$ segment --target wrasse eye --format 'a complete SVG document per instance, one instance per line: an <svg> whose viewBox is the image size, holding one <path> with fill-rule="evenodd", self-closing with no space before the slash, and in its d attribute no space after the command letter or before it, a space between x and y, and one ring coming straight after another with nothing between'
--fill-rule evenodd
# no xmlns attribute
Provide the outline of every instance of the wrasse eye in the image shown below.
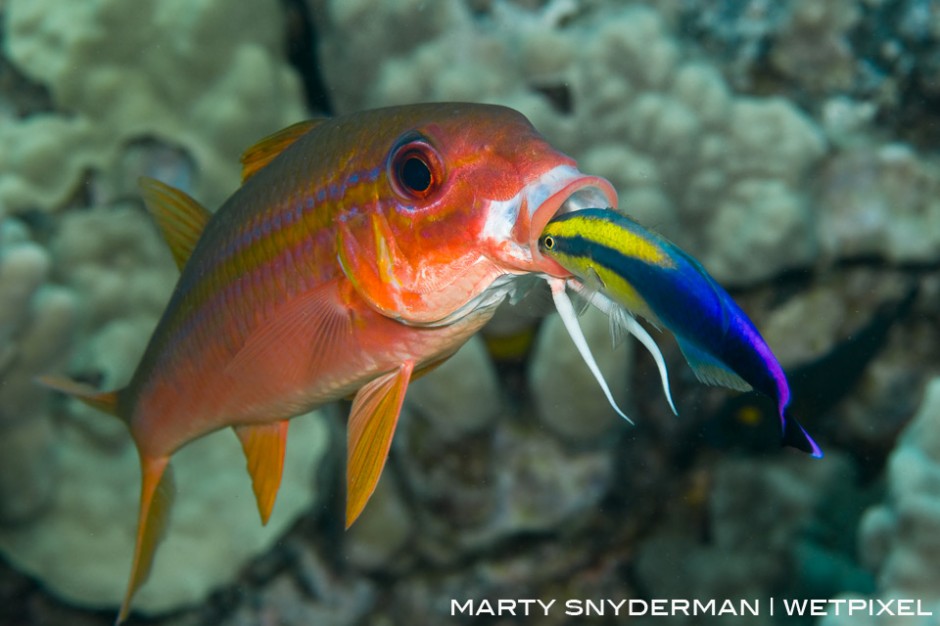
<svg viewBox="0 0 940 626"><path fill-rule="evenodd" d="M546 250L552 250L555 245L555 241L553 237L548 235L542 237L541 242L541 247Z"/></svg>
<svg viewBox="0 0 940 626"><path fill-rule="evenodd" d="M395 190L404 197L410 199L424 199L433 194L440 186L443 180L443 170L438 153L427 142L416 140L407 143L397 148L394 152L389 163L389 177Z"/></svg>

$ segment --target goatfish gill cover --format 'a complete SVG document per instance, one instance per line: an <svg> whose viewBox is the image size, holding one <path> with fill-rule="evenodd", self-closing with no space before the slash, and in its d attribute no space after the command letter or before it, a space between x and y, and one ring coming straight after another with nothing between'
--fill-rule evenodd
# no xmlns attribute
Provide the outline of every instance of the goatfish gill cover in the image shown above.
<svg viewBox="0 0 940 626"><path fill-rule="evenodd" d="M632 315L637 314L673 333L684 356L700 381L739 390L753 389L769 397L774 401L783 432L783 442L818 457L822 456L821 449L789 412L790 390L782 368L752 322L728 294L695 259L664 238L647 230L628 217L610 209L589 208L557 215L547 224L538 242L540 252L576 275L568 284L594 305L609 313L613 326L622 326L639 337L657 359L667 397L672 407L664 363L658 349ZM566 325L578 324L570 317Z"/></svg>
<svg viewBox="0 0 940 626"><path fill-rule="evenodd" d="M128 427L141 459L142 483L136 541L130 578L117 621L127 618L134 593L148 576L173 498L170 458L179 447L213 431L232 426L242 444L262 521L269 519L280 484L289 419L331 401L354 395L348 425L346 525L352 524L371 496L383 467L408 383L447 359L492 316L498 304L528 283L517 279L558 267L537 252L537 237L553 214L586 206L616 205L616 194L608 181L579 173L572 159L554 150L521 114L501 106L450 103L394 107L294 125L260 142L243 155L243 184L213 215L183 192L148 178L141 181L144 200L169 243L182 274L128 386L105 393L63 378L45 377L40 381L121 419Z"/></svg>

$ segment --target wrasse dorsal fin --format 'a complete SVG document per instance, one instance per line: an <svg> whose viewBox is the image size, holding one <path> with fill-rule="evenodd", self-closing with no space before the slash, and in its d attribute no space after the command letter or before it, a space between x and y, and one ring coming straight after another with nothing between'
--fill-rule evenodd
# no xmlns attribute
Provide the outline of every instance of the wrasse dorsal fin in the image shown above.
<svg viewBox="0 0 940 626"><path fill-rule="evenodd" d="M189 195L180 190L148 177L140 177L139 184L145 205L157 223L169 247L179 270L184 267L212 214Z"/></svg>
<svg viewBox="0 0 940 626"><path fill-rule="evenodd" d="M319 118L296 123L265 137L247 149L242 155L240 160L242 165L242 183L266 166L284 150L313 128L328 118Z"/></svg>
<svg viewBox="0 0 940 626"><path fill-rule="evenodd" d="M406 361L398 369L378 377L362 387L355 397L348 422L347 431L347 483L346 528L350 527L359 516L374 491L387 458L405 394L414 368L414 361Z"/></svg>
<svg viewBox="0 0 940 626"><path fill-rule="evenodd" d="M116 623L121 624L128 616L132 599L135 593L147 579L151 572L155 550L164 536L175 492L173 477L168 457L149 457L142 453L140 457L142 474L142 485L137 532L131 575Z"/></svg>
<svg viewBox="0 0 940 626"><path fill-rule="evenodd" d="M282 478L289 422L287 419L267 424L243 425L234 426L234 430L242 445L246 458L248 471L252 479L252 484L262 524L266 525L273 509Z"/></svg>
<svg viewBox="0 0 940 626"><path fill-rule="evenodd" d="M753 387L732 370L718 358L704 351L682 337L676 336L677 342L690 367L700 382L711 385L720 386L740 391L750 391Z"/></svg>

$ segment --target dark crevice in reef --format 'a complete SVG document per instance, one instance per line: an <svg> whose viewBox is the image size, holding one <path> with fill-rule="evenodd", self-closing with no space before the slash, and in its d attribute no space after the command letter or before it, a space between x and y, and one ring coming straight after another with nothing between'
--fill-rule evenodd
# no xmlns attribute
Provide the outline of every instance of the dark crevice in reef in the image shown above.
<svg viewBox="0 0 940 626"><path fill-rule="evenodd" d="M310 110L327 115L335 114L329 95L328 89L321 73L318 55L318 32L315 17L305 0L282 0L286 12L287 42L287 52L288 60L301 77L307 105Z"/></svg>

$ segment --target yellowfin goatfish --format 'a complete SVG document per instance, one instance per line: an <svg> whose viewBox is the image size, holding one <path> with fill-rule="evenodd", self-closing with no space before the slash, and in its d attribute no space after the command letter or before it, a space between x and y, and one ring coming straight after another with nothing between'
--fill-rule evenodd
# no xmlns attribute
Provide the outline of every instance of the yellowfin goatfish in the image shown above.
<svg viewBox="0 0 940 626"><path fill-rule="evenodd" d="M389 108L293 125L250 148L243 157L244 184L213 214L187 195L154 180L142 181L143 198L168 240L182 274L129 386L105 393L65 379L46 377L42 381L126 422L139 454L143 478L132 572L117 622L125 620L135 591L145 582L166 523L173 493L169 458L183 445L213 431L231 426L243 445L262 521L271 514L281 479L289 419L331 401L353 396L347 439L347 526L359 515L373 491L383 469L408 383L447 359L492 317L499 303L518 292L526 276L543 276L558 285L557 264L537 253L537 238L554 213L617 202L609 182L579 172L572 159L554 150L520 113L498 106L444 103Z"/></svg>
<svg viewBox="0 0 940 626"><path fill-rule="evenodd" d="M568 280L568 285L611 316L612 320L638 336L657 358L668 398L668 383L661 355L647 334L631 315L637 314L673 333L686 359L700 381L739 390L754 389L773 399L782 426L783 442L820 458L823 454L817 444L788 412L790 392L783 370L755 326L728 294L697 261L669 241L647 230L628 217L609 209L588 208L556 216L547 224L538 241L539 251L578 277Z"/></svg>

